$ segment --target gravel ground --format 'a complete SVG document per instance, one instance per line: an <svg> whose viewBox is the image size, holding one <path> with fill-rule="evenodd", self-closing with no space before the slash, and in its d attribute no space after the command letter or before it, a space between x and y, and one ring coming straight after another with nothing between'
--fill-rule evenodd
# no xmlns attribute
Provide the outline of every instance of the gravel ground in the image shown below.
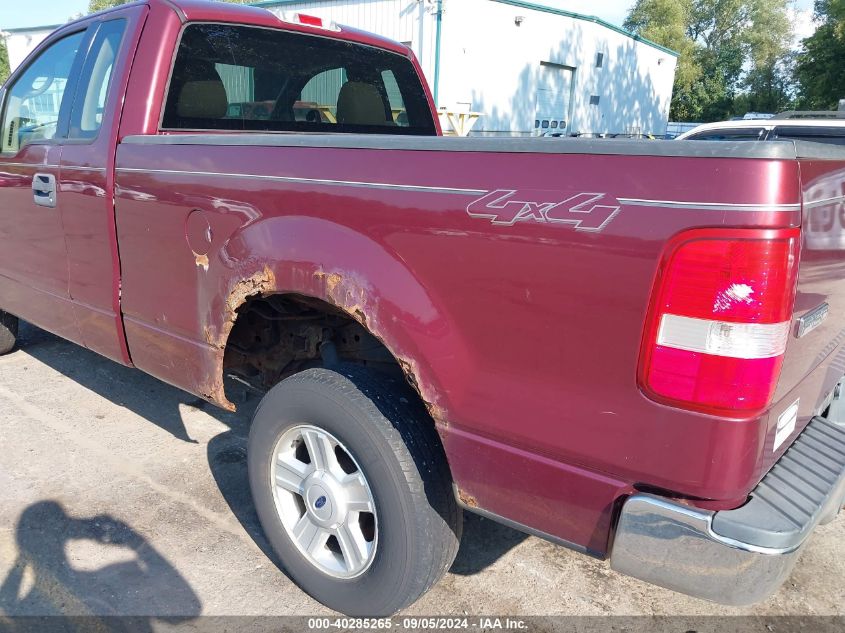
<svg viewBox="0 0 845 633"><path fill-rule="evenodd" d="M219 615L331 615L328 611L299 590L273 562L249 500L245 455L248 422L255 399L242 401L240 413L228 414L133 369L128 369L25 324L20 348L0 361L0 615L105 614L146 616L161 623L178 616ZM725 608L654 587L613 573L606 562L597 561L469 514L463 544L450 574L406 613L410 615L625 615L845 615L845 515L817 530L786 586L768 601L749 608Z"/></svg>

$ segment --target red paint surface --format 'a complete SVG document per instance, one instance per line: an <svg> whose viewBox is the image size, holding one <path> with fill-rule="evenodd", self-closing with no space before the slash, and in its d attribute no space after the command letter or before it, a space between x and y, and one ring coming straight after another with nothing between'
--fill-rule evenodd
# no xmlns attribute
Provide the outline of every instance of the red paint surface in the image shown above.
<svg viewBox="0 0 845 633"><path fill-rule="evenodd" d="M224 332L225 300L232 286L256 273L273 273L276 290L330 299L326 274L340 275L346 295L359 298L368 323L395 354L413 363L417 381L443 412L440 429L457 485L485 509L600 553L606 551L615 505L637 485L708 500L710 508L738 505L788 444L772 452L777 415L800 397L802 427L841 374L845 280L842 250L802 254L795 316L827 300L832 306L829 321L802 340L791 339L773 406L764 413L719 417L669 407L650 400L638 388L637 374L644 324L661 252L669 239L689 228L789 228L801 225L801 213L695 210L625 205L599 232L577 231L570 225L527 220L507 227L467 213L466 207L480 196L297 183L246 178L257 175L520 192L524 200L567 199L584 192L604 192L607 200L627 198L746 204L791 204L822 183L845 183L845 163L585 155L515 154L254 147L116 145L116 166L141 172L112 171L113 137L157 133L163 94L182 21L166 3L153 0L134 57L125 49L113 108L123 104L118 128L111 124L109 145L67 153L76 166L104 165L105 177L78 170L85 187L64 179L71 201L59 211L75 229L65 251L62 226L52 215L35 215L29 205L32 168L7 166L23 158L0 157L0 229L5 244L0 259L0 294L4 307L35 322L197 394L215 380L217 350L208 341ZM282 24L268 13L251 7L183 2L187 19L240 22L279 28ZM185 223L193 210L201 210L212 232L207 272L185 240L198 238ZM407 53L403 47L352 31L337 36ZM29 147L30 162L59 162L43 147ZM123 334L116 314L119 288L129 356L120 350ZM225 173L228 177L159 173L148 170ZM113 184L116 228L110 221ZM8 209L27 211L13 222ZM288 29L312 32L307 26L283 25Z"/></svg>

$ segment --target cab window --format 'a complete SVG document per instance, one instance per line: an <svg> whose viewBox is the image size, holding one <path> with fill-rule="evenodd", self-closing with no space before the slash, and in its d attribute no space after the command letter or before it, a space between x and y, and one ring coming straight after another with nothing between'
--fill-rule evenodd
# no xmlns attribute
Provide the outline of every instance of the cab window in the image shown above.
<svg viewBox="0 0 845 633"><path fill-rule="evenodd" d="M435 135L436 129L425 91L411 61L402 55L376 48L335 39L271 29L221 24L192 24L184 29L171 77L162 125L164 129L344 132Z"/></svg>
<svg viewBox="0 0 845 633"><path fill-rule="evenodd" d="M85 32L81 31L65 37L44 50L8 88L2 120L2 153L16 153L29 143L52 140L56 135L59 120L74 62L84 39Z"/></svg>
<svg viewBox="0 0 845 633"><path fill-rule="evenodd" d="M114 66L126 26L125 18L103 22L99 27L81 72L77 95L71 115L69 139L92 139L96 137L102 125L108 93Z"/></svg>

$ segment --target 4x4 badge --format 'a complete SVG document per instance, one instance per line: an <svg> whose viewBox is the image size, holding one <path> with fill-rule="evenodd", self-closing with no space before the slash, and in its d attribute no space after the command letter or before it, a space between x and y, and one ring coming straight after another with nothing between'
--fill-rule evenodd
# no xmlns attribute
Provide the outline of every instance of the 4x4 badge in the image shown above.
<svg viewBox="0 0 845 633"><path fill-rule="evenodd" d="M495 190L467 205L467 213L473 218L490 218L493 225L504 226L512 226L518 222L529 221L544 223L560 223L572 225L576 230L597 232L603 230L612 219L617 215L621 208L617 202L611 199L614 204L596 204L607 197L602 193L579 193L563 200L549 200L550 192L533 192L510 190Z"/></svg>

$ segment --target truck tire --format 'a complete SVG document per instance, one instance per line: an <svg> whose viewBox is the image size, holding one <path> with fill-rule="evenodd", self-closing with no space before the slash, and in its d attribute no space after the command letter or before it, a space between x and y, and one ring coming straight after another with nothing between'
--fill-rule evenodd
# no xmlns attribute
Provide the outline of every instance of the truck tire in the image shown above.
<svg viewBox="0 0 845 633"><path fill-rule="evenodd" d="M351 616L387 616L414 602L446 573L457 553L462 527L462 514L454 498L448 465L433 424L406 385L391 382L357 366L342 366L336 370L310 369L285 379L266 394L256 411L249 436L248 461L250 485L259 520L270 543L288 575L309 595L332 609Z"/></svg>
<svg viewBox="0 0 845 633"><path fill-rule="evenodd" d="M15 346L18 334L18 327L19 325L18 318L10 314L0 310L0 355L8 354Z"/></svg>

